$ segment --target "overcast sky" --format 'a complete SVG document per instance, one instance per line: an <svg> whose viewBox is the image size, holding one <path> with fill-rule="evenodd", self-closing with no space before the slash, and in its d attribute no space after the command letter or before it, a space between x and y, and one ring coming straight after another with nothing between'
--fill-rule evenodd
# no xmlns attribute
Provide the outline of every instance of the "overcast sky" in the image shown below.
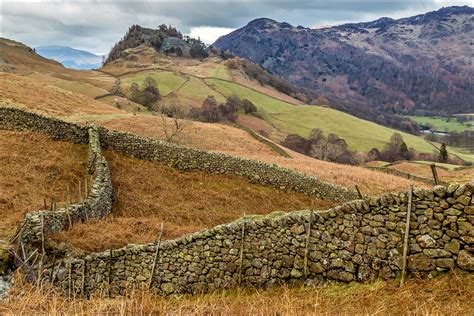
<svg viewBox="0 0 474 316"><path fill-rule="evenodd" d="M209 45L218 37L247 24L250 20L261 17L266 17L296 25L315 27L322 25L332 25L350 22L370 21L385 16L396 18L410 16L438 9L444 6L459 5L472 5L473 1L429 0L407 1L331 1L327 0L299 1L208 1L119 1L86 0L66 1L16 1L0 0L0 36L20 41L32 47L44 45L63 45L98 53L107 53L112 45L122 37L130 25L134 24L154 28L163 23L175 26L185 34L200 38Z"/></svg>

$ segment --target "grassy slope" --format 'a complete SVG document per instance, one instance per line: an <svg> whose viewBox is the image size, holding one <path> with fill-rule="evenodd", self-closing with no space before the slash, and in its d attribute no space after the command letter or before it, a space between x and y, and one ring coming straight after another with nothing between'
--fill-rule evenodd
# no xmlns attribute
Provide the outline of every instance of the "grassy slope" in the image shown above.
<svg viewBox="0 0 474 316"><path fill-rule="evenodd" d="M474 131L474 127L473 122L467 122L470 124L465 124L461 123L454 118L452 118L448 121L444 118L437 117L417 116L408 116L419 124L423 125L430 124L433 126L434 130L441 131L461 132L467 130Z"/></svg>
<svg viewBox="0 0 474 316"><path fill-rule="evenodd" d="M357 184L365 194L376 195L386 192L395 192L405 190L408 186L409 180L380 172L369 170L365 168L322 161L285 149L291 155L291 159L278 155L267 146L257 141L244 131L227 125L196 122L190 122L177 140L182 145L206 150L222 152L241 157L262 161L295 170L324 180L333 183L352 188ZM164 134L160 127L159 120L156 116L136 115L127 117L98 121L97 123L112 129L131 132L136 134L163 140ZM423 183L416 183L416 186L423 186Z"/></svg>
<svg viewBox="0 0 474 316"><path fill-rule="evenodd" d="M227 95L236 94L243 98L247 98L256 104L263 118L283 133L287 134L294 133L307 136L312 128L321 128L326 134L334 133L345 139L352 150L361 151L367 151L374 147L382 149L395 130L368 121L362 120L342 112L324 107L297 105L287 102L282 98L275 98L265 93L268 88L259 87L257 83L247 79L237 72L230 72L225 66L213 58L208 59L200 63L193 63L179 59L175 61L166 58L167 63L159 65L166 68L173 69L173 72L158 69L125 75L123 81L127 84L134 82L141 83L146 76L151 76L157 79L159 88L165 96L174 90L182 102L188 106L199 106L207 96L213 95L222 103ZM420 137L401 132L409 147L414 147L417 151L431 153L435 148ZM116 64L108 67L115 70ZM116 75L120 73L116 71Z"/></svg>
<svg viewBox="0 0 474 316"><path fill-rule="evenodd" d="M52 196L60 204L65 201L65 193L70 187L70 200L75 203L78 199L78 182L83 180L86 172L83 164L87 159L87 146L63 142L53 141L41 134L26 132L0 131L0 239L7 239L11 236L22 219L25 212L44 208L44 198L49 206Z"/></svg>
<svg viewBox="0 0 474 316"><path fill-rule="evenodd" d="M456 147L447 146L448 153L451 154L455 155L466 161L473 163L474 163L474 154L469 151L468 149Z"/></svg>
<svg viewBox="0 0 474 316"><path fill-rule="evenodd" d="M143 72L122 77L122 81L125 86L128 87L134 82L142 86L145 78L150 77L157 81L160 93L162 96L166 96L170 93L176 91L187 79L180 75L172 72L164 71L153 71L149 72Z"/></svg>
<svg viewBox="0 0 474 316"><path fill-rule="evenodd" d="M16 74L0 72L0 102L28 108L35 111L60 116L65 116L77 114L123 114L127 112L118 109L94 99L87 95L60 88L51 84L47 81L40 81L31 76L21 76Z"/></svg>
<svg viewBox="0 0 474 316"><path fill-rule="evenodd" d="M296 133L305 136L307 136L312 128L321 128L326 134L334 133L345 139L351 149L359 151L367 151L374 147L383 148L395 130L378 125L335 110L323 107L302 105L296 106L267 96L242 86L225 81L214 79L206 79L206 81L218 91L225 95L236 94L253 102L265 119L282 131L289 133ZM434 147L419 137L400 132L403 136L409 147L412 147L422 152L432 152Z"/></svg>

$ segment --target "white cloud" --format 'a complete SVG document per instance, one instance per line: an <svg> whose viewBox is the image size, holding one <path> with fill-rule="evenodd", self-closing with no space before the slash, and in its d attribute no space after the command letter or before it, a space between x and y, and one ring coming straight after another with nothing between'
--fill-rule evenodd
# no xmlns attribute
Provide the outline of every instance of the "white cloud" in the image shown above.
<svg viewBox="0 0 474 316"><path fill-rule="evenodd" d="M192 27L189 36L193 38L198 38L198 37L205 43L209 45L215 42L215 40L221 36L225 35L235 30L236 29L230 28L218 27L206 26L202 26L200 27Z"/></svg>

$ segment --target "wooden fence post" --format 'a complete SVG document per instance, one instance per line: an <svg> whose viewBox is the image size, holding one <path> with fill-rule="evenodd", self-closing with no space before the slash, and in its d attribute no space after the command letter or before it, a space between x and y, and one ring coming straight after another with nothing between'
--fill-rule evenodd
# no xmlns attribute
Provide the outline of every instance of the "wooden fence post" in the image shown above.
<svg viewBox="0 0 474 316"><path fill-rule="evenodd" d="M44 215L42 214L40 215L41 225L41 237L42 253L43 255L45 252L45 236L44 219Z"/></svg>
<svg viewBox="0 0 474 316"><path fill-rule="evenodd" d="M439 180L436 168L436 165L434 164L432 164L430 165L433 176L433 178L436 186L437 185L439 184Z"/></svg>
<svg viewBox="0 0 474 316"><path fill-rule="evenodd" d="M85 199L87 199L88 193L88 185L87 174L84 180L84 193Z"/></svg>
<svg viewBox="0 0 474 316"><path fill-rule="evenodd" d="M155 254L152 265L150 278L149 280L148 289L151 289L152 285L152 283L156 267L157 260L158 260L162 237L163 229L163 221L161 224L159 237L157 242Z"/></svg>
<svg viewBox="0 0 474 316"><path fill-rule="evenodd" d="M306 280L308 274L307 267L308 261L309 243L311 235L311 231L313 219L313 210L311 210L308 222L307 231L306 242L305 246L304 259L304 279Z"/></svg>
<svg viewBox="0 0 474 316"><path fill-rule="evenodd" d="M44 255L44 252L41 256L38 266L38 269L36 283L36 290L39 290L41 286L41 279L43 272L43 262L45 253Z"/></svg>
<svg viewBox="0 0 474 316"><path fill-rule="evenodd" d="M79 180L78 187L79 197L79 201L82 201L82 192L81 188L82 184L81 180Z"/></svg>
<svg viewBox="0 0 474 316"><path fill-rule="evenodd" d="M404 240L403 250L402 263L402 273L400 283L400 287L404 285L406 270L407 263L408 245L409 233L410 225L410 221L412 205L412 194L413 188L411 184L410 183L408 194L408 203L406 219L405 231Z"/></svg>

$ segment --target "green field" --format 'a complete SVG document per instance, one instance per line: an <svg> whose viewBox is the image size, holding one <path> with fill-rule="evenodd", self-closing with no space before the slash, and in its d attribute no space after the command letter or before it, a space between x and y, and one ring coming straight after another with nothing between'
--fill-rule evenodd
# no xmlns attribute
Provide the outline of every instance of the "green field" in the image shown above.
<svg viewBox="0 0 474 316"><path fill-rule="evenodd" d="M419 124L424 126L431 125L434 130L438 131L442 131L461 132L467 130L474 131L474 122L467 122L463 123L459 122L456 118L443 118L439 117L419 116L407 116L411 119L415 121Z"/></svg>
<svg viewBox="0 0 474 316"><path fill-rule="evenodd" d="M218 102L225 102L226 98L221 94L215 91L205 84L203 80L194 77L190 77L188 81L179 89L178 94L181 96L188 98L196 98L202 100L201 102L209 96L213 94Z"/></svg>
<svg viewBox="0 0 474 316"><path fill-rule="evenodd" d="M183 76L170 71L152 71L148 72L142 72L137 74L133 74L122 77L122 83L128 88L132 83L136 83L141 86L143 83L146 77L151 77L157 81L158 87L161 95L166 96L172 92L176 91L182 84L186 82L187 78Z"/></svg>
<svg viewBox="0 0 474 316"><path fill-rule="evenodd" d="M469 151L468 149L456 147L447 146L447 149L449 154L453 154L457 156L465 161L469 162L474 163L474 154Z"/></svg>
<svg viewBox="0 0 474 316"><path fill-rule="evenodd" d="M374 147L383 148L395 130L367 121L360 119L345 113L324 107L303 105L294 105L281 101L239 85L225 81L214 79L206 79L206 82L216 90L227 96L234 94L238 95L242 98L246 98L253 102L257 107L261 115L278 129L286 133L295 133L304 136L308 136L312 128L319 128L327 134L331 132L345 139L351 149L358 151L367 151ZM433 152L434 148L433 146L421 138L407 133L399 132L403 137L409 148L412 147L421 152Z"/></svg>

